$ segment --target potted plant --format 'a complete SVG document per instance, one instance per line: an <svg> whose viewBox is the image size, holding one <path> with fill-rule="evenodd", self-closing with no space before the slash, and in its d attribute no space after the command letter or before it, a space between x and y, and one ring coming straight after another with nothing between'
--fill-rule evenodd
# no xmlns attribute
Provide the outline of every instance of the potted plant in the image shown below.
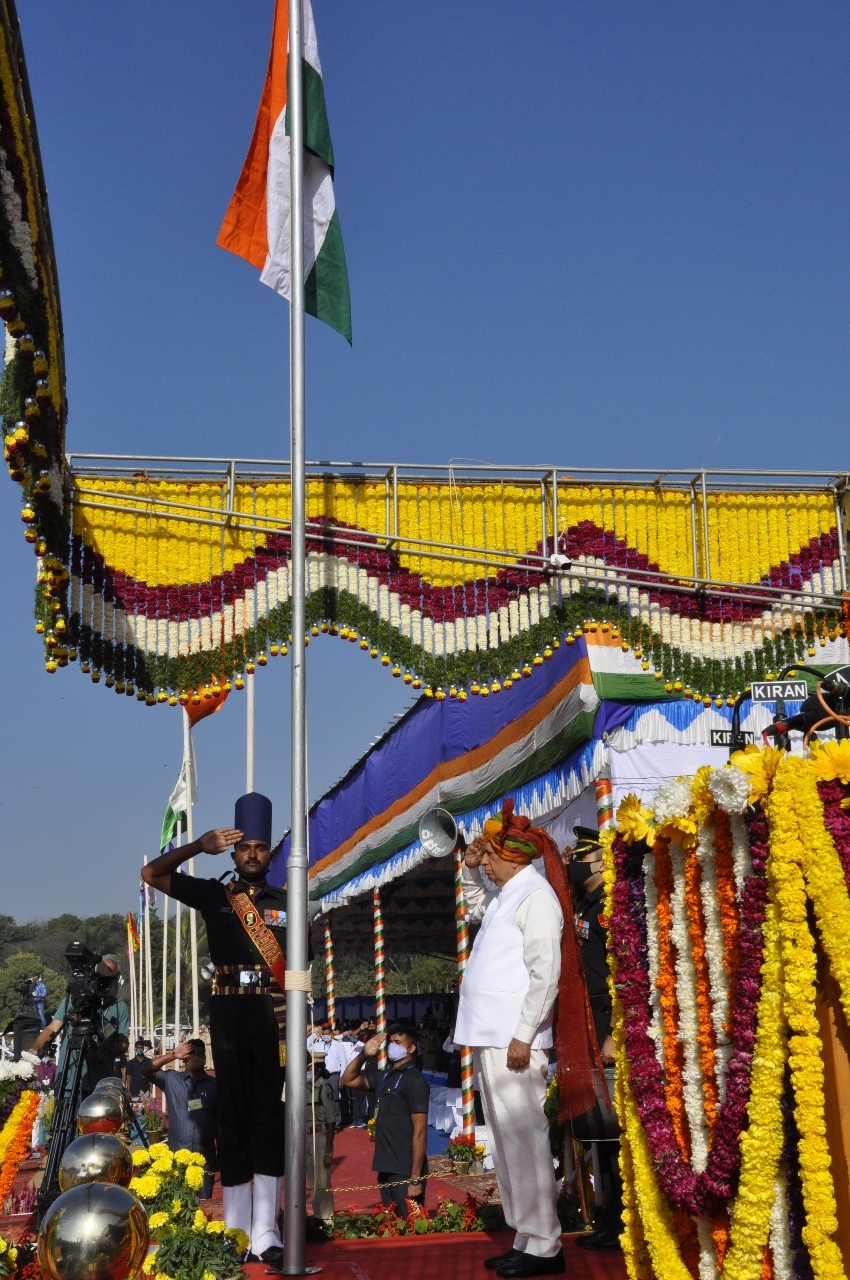
<svg viewBox="0 0 850 1280"><path fill-rule="evenodd" d="M143 1103L140 1110L137 1114L137 1118L145 1130L149 1141L154 1142L158 1140L162 1132L163 1123L162 1112L160 1104L156 1099L149 1099Z"/></svg>
<svg viewBox="0 0 850 1280"><path fill-rule="evenodd" d="M460 1134L450 1140L446 1149L446 1154L452 1162L453 1170L456 1174L464 1175L468 1174L470 1165L476 1158L483 1158L484 1148L479 1145L480 1157L478 1156L474 1135L470 1134Z"/></svg>

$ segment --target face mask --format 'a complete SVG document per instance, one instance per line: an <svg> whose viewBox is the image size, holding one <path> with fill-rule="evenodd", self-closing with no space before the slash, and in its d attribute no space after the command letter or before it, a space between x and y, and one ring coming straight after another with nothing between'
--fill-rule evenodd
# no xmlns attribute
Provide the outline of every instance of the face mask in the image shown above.
<svg viewBox="0 0 850 1280"><path fill-rule="evenodd" d="M571 861L567 869L569 881L576 886L581 886L593 873L591 864L575 860Z"/></svg>
<svg viewBox="0 0 850 1280"><path fill-rule="evenodd" d="M408 1048L395 1042L390 1042L387 1046L387 1054L389 1061L394 1062L400 1061L408 1056L409 1052Z"/></svg>
<svg viewBox="0 0 850 1280"><path fill-rule="evenodd" d="M330 1043L332 1038L330 1033L325 1033L322 1037L323 1043Z"/></svg>

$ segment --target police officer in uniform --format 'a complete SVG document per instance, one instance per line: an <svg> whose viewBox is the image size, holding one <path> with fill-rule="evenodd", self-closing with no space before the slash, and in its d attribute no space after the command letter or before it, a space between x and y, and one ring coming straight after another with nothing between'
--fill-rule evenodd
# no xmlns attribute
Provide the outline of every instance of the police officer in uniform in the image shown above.
<svg viewBox="0 0 850 1280"><path fill-rule="evenodd" d="M604 911L601 845L597 830L577 824L574 828L576 843L567 869L575 900L575 923L596 1035L603 1064L608 1065L614 1062L614 1045L612 1037L612 1004L608 985L607 928ZM606 1141L597 1143L605 1204L602 1225L590 1235L578 1237L576 1243L589 1250L617 1251L622 1225L622 1183L619 1171L619 1142Z"/></svg>
<svg viewBox="0 0 850 1280"><path fill-rule="evenodd" d="M150 886L201 912L207 931L209 951L215 970L210 1007L210 1035L219 1093L218 1116L218 1151L226 1225L244 1230L251 1240L251 1254L272 1267L282 1267L283 1252L277 1222L284 1162L284 1115L279 1047L280 1037L273 995L284 998L271 971L269 941L274 940L285 957L286 892L265 882L271 855L272 806L268 797L251 792L236 801L234 828L212 830L190 843L162 855L142 868L142 878ZM202 879L179 873L178 866L198 853L220 854L231 846L237 879L227 886L214 879Z"/></svg>

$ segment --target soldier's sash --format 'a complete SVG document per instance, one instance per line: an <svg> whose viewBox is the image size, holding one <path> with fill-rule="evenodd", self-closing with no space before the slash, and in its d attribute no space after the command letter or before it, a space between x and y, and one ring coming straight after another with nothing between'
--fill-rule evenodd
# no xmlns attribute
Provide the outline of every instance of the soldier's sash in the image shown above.
<svg viewBox="0 0 850 1280"><path fill-rule="evenodd" d="M260 913L246 893L235 890L231 883L224 887L230 903L245 931L257 949L276 980L281 992L285 992L285 975L286 969L285 958L275 937L265 924Z"/></svg>

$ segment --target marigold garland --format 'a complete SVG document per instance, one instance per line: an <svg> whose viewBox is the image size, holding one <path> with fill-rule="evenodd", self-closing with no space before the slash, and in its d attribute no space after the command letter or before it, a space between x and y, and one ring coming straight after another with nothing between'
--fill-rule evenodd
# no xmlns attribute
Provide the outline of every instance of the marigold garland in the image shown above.
<svg viewBox="0 0 850 1280"><path fill-rule="evenodd" d="M703 1087L703 1105L709 1130L713 1127L716 1118L718 1095L717 1082L716 1041L712 1022L710 986L705 944L706 927L701 898L701 867L695 855L691 854L684 859L685 887L684 896L688 919L688 929L695 975L696 999L698 1022L697 1038Z"/></svg>
<svg viewBox="0 0 850 1280"><path fill-rule="evenodd" d="M784 975L783 992L790 1033L790 1059L797 1125L800 1133L800 1168L806 1219L803 1234L816 1280L838 1280L844 1276L841 1254L832 1237L838 1227L824 1112L824 1078L820 1047L820 1030L815 1008L816 957L814 941L808 924L806 888L802 870L811 833L804 825L800 809L801 796L806 796L806 775L811 775L808 761L787 755L777 772L774 788L768 800L768 816L771 829L771 854L768 867L779 910Z"/></svg>
<svg viewBox="0 0 850 1280"><path fill-rule="evenodd" d="M658 897L656 911L659 954L659 972L656 984L659 992L662 1021L664 1065L667 1101L676 1139L683 1156L688 1159L690 1153L690 1142L684 1098L684 1069L682 1045L678 1035L678 1002L676 992L676 971L674 951L672 944L672 909L673 877L669 847L665 841L658 839L653 847L656 863L655 883Z"/></svg>
<svg viewBox="0 0 850 1280"><path fill-rule="evenodd" d="M20 1164L29 1149L32 1130L39 1103L39 1095L31 1090L25 1090L18 1101L0 1135L0 1208L3 1205L12 1188Z"/></svg>

